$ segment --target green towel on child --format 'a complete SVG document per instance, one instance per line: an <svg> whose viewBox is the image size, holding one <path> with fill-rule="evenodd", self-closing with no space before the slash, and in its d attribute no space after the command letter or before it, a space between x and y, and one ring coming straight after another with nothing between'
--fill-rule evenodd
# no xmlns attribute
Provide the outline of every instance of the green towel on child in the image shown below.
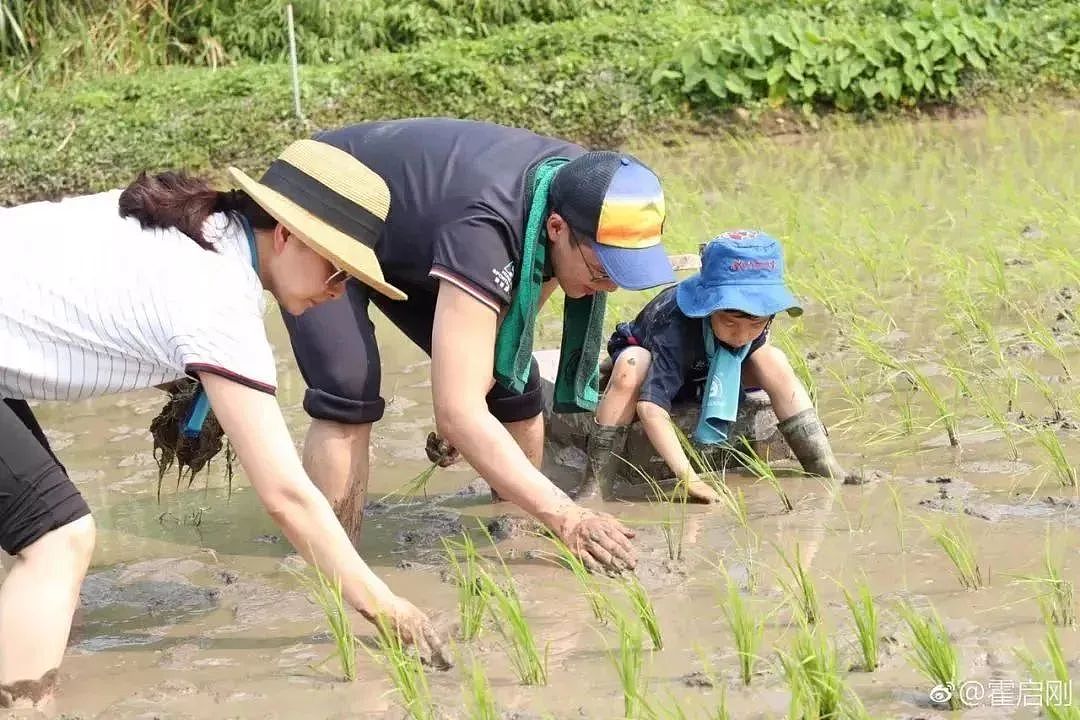
<svg viewBox="0 0 1080 720"><path fill-rule="evenodd" d="M703 396L700 416L693 437L696 442L704 446L726 442L732 421L736 420L741 392L741 368L751 346L750 342L733 351L719 347L712 329L710 319L707 315L703 320L703 334L709 369Z"/></svg>
<svg viewBox="0 0 1080 720"><path fill-rule="evenodd" d="M535 321L539 306L547 253L547 237L545 229L550 184L557 171L568 159L559 157L547 159L538 165L527 182L529 197L522 258L515 281L515 290L510 307L498 331L496 341L494 370L496 381L515 392L522 392L527 382L532 360ZM560 413L594 411L599 400L599 373L598 362L603 340L603 324L607 293L599 292L590 296L565 300L559 366L555 384L553 410Z"/></svg>

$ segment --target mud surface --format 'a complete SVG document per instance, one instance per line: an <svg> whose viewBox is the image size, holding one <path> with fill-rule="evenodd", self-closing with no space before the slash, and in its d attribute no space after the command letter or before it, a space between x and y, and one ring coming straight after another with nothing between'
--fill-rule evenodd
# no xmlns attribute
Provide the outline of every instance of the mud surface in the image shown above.
<svg viewBox="0 0 1080 720"><path fill-rule="evenodd" d="M958 391L960 448L952 448L922 395L902 376L874 382L850 334L836 330L849 306L809 300L796 336L818 384L819 406L841 461L876 479L865 486L836 488L778 466L780 482L795 508L786 514L773 487L745 473L728 473L727 484L745 497L749 533L724 506L664 506L633 497L601 505L637 530L638 577L655 604L666 647L645 653L646 693L662 717L711 717L723 696L733 719L785 718L789 697L775 652L791 647L795 614L781 586L789 578L779 552L798 553L816 582L825 629L839 653L845 681L878 718L1035 718L1040 709L987 696L967 710L953 714L930 702L931 683L910 666L911 639L895 608L902 600L939 614L957 647L963 679L1017 691L1032 678L1012 650L1025 646L1041 659L1044 633L1034 589L1021 578L1041 572L1048 534L1068 580L1079 582L1080 501L1074 489L1060 486L1033 432L1055 432L1074 468L1080 447L1078 385L1013 316L1002 321L999 337L1008 366L1045 380L1060 408L1050 408L1033 380L1023 380L1009 418L1017 449ZM164 399L154 391L70 405L39 405L35 411L98 519L99 543L60 676L60 694L48 714L19 710L13 717L122 720L230 718L404 718L385 671L364 648L374 648L373 630L356 614L351 617L362 644L357 682L341 682L322 614L295 577L305 567L239 474L229 499L220 467L211 467L190 489L166 483L160 505L155 498L157 473L146 428ZM475 641L457 646L458 668L428 675L439 718L466 718L463 669L473 657L483 663L501 718L620 718L624 703L610 654L619 646L613 624L598 625L573 575L548 559L550 545L507 503L491 504L489 487L464 463L435 473L423 494L402 498L390 495L427 467L423 443L432 426L428 361L378 316L388 417L374 429L373 476L360 551L378 574L449 629L457 622L457 592L446 571L443 541L470 531L484 557L495 558L479 527L491 533L514 578L528 619L549 660L547 687L520 686L499 633L489 625ZM1015 202L1031 212L999 229L1005 277L1030 305L1046 304L1044 321L1077 371L1076 282L1034 272L1043 266L1021 243L1046 243L1078 227L1062 207L1075 207L1075 181L1041 174L1054 157L1076 158L1076 143L1054 129L1076 118L1056 118L1037 129L981 130L977 123L904 134L906 146L858 131L848 138L811 138L779 154L770 140L749 149L708 145L649 158L675 177L672 195L678 223L697 212L685 192L724 200L723 222L745 225L767 222L744 214L725 178L737 175L746 188L781 182L798 194L790 208L771 207L772 215L810 216L824 201L845 207L839 188L852 175L859 193L923 193L911 200L933 226L933 241L967 242L951 225L979 213L997 218L1003 206L975 208L951 189L984 172L1003 179L996 160L1003 152L1031 159L1019 173L1037 178L1057 200L1017 188ZM871 278L862 271L874 258L855 259L851 243L838 241L815 250L865 289L858 302L868 318L884 307L896 321L879 328L883 346L934 356L949 335L941 297L911 299L911 283L936 282L937 274L888 265ZM724 589L721 567L765 623L761 657L749 687L741 683L730 629L717 603ZM880 609L880 668L863 673L850 614L839 586L867 582ZM307 425L301 404L304 389L278 316L266 318L279 360L279 400L298 443ZM944 524L967 531L990 587L965 591L933 535ZM573 487L584 463L579 449L551 447L549 471L559 485ZM1080 679L1080 634L1065 629L1060 633L1071 674ZM618 579L597 578L600 589L624 609L627 593ZM643 299L624 292L612 297L613 314L635 313ZM937 188L909 179L937 161L944 170ZM970 250L972 272L986 274L984 250ZM844 237L862 237L869 215L861 213ZM558 337L554 314L540 324L547 343ZM932 379L946 376L937 362L918 365ZM849 158L841 149L853 142L871 149ZM930 156L944 142L958 156ZM806 255L791 270L806 277ZM675 229L696 238L701 227ZM995 318L1008 314L988 299ZM883 203L876 217L894 219Z"/></svg>

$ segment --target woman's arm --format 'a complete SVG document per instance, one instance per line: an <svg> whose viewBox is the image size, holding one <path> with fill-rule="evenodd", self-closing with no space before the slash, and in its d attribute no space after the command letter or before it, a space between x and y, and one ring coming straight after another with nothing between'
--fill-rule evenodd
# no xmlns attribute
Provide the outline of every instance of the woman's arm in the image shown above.
<svg viewBox="0 0 1080 720"><path fill-rule="evenodd" d="M328 502L306 475L276 401L272 396L215 374L201 373L199 377L205 388L215 414L235 450L252 486L269 513L298 552L331 578L340 578L345 599L368 619L374 622L378 615L387 615L406 642L414 642L423 656L445 663L442 645L426 616L407 601L395 595L383 581L374 574L354 548Z"/></svg>
<svg viewBox="0 0 1080 720"><path fill-rule="evenodd" d="M588 563L619 570L633 567L637 560L629 540L634 534L612 517L591 512L578 506L531 463L506 429L489 411L485 398L493 383L493 361L498 319L491 309L452 283L442 282L439 289L432 340L432 390L436 422L439 431L501 496L517 505L552 529Z"/></svg>

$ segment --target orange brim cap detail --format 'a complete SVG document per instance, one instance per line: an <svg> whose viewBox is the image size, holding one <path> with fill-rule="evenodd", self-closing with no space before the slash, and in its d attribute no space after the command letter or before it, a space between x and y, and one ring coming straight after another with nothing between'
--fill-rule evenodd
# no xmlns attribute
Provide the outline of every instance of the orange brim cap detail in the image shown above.
<svg viewBox="0 0 1080 720"><path fill-rule="evenodd" d="M666 212L664 196L657 177L641 164L633 163L618 168L606 193L600 215L595 239L598 244L629 249L643 249L660 243Z"/></svg>

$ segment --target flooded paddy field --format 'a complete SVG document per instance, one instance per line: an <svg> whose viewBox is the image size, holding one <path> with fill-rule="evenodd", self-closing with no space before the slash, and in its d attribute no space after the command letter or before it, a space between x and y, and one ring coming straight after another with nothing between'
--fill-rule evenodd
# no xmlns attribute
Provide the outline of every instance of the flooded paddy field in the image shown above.
<svg viewBox="0 0 1080 720"><path fill-rule="evenodd" d="M641 632L625 581L594 577L589 587L615 607L599 622L577 577L551 561L552 544L505 518L514 508L491 502L485 485L464 465L435 472L423 493L385 498L426 468L423 440L433 427L427 359L385 322L379 324L387 414L374 430L372 485L360 552L393 589L433 613L452 635L460 623L459 594L443 543L467 531L499 580L504 562L546 665L546 685L523 685L508 654L508 641L487 619L476 639L456 642L454 670L426 674L433 714L414 704L414 716L454 718L775 718L788 716L793 697L814 696L795 667L807 642L817 642L836 663L809 683L836 682L848 705L839 717L918 718L1034 718L1049 710L1076 714L1077 700L1048 664L1048 626L1059 638L1065 673L1080 679L1080 635L1065 622L1076 601L1064 592L1080 580L1077 466L1080 461L1080 167L1080 116L1066 111L1035 117L998 117L856 129L806 137L648 145L637 150L668 183L670 252L689 252L724 228L759 227L784 240L790 281L807 310L800 319L778 317L772 335L812 391L842 463L863 469L867 485L835 487L776 464L777 481L794 508L786 512L775 485L748 473L728 473L724 481L742 503L704 507L628 501L605 504L638 531L639 581L655 610L663 647ZM344 682L336 658L324 617L293 573L301 563L239 475L229 497L219 467L178 489L167 476L160 504L148 426L165 397L146 392L73 404L37 406L38 418L97 517L100 540L76 620L53 715L71 718L400 718L408 716L367 623L352 615L361 643L356 681ZM956 711L941 702L950 691L919 671L911 620L937 617L956 655L953 693L968 705ZM279 358L280 400L298 446L306 429L302 389L279 317L266 318ZM845 589L857 603L862 585L876 610L876 668L869 672ZM578 471L574 452L549 447L551 476L570 487ZM620 292L609 306L609 324L632 318L647 296ZM489 684L494 715L475 706L476 667ZM548 347L558 339L558 301L540 324ZM740 655L732 625L759 639ZM495 549L477 527L493 529ZM812 716L805 702L795 717Z"/></svg>

